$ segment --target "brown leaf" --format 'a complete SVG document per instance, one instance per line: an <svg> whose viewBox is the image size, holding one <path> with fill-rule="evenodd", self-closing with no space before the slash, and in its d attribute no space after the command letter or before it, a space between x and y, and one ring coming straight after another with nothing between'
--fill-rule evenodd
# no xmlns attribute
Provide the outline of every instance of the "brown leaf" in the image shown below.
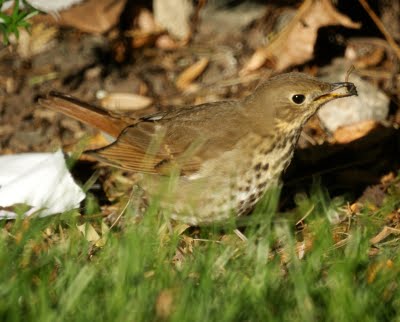
<svg viewBox="0 0 400 322"><path fill-rule="evenodd" d="M153 14L149 10L145 8L141 8L135 20L135 28L126 32L125 31L125 35L131 37L132 41L132 48L139 48L145 46L149 46L153 44L164 31L155 21Z"/></svg>
<svg viewBox="0 0 400 322"><path fill-rule="evenodd" d="M178 77L176 82L176 86L180 89L183 90L187 89L192 82L201 75L206 68L209 62L208 58L203 57L195 63L184 70Z"/></svg>
<svg viewBox="0 0 400 322"><path fill-rule="evenodd" d="M294 17L284 29L265 47L259 48L253 55L241 72L245 74L259 68L268 61L272 64L274 69L278 71L282 71L290 66L301 64L309 60L313 57L314 44L317 37L317 32L320 27L331 25L341 25L350 28L359 28L360 24L354 23L351 19L337 11L329 0L305 0Z"/></svg>
<svg viewBox="0 0 400 322"><path fill-rule="evenodd" d="M374 245L379 243L383 240L392 235L398 235L400 234L400 230L398 229L386 226L382 229L382 231L377 234L377 235L370 239L370 243Z"/></svg>
<svg viewBox="0 0 400 322"><path fill-rule="evenodd" d="M386 186L392 183L396 178L396 176L394 172L389 172L389 173L382 176L380 180L381 184L386 185Z"/></svg>
<svg viewBox="0 0 400 322"><path fill-rule="evenodd" d="M182 42L176 41L166 34L162 35L160 35L157 39L155 43L156 47L162 49L166 50L170 50L175 49L180 47L185 44Z"/></svg>
<svg viewBox="0 0 400 322"><path fill-rule="evenodd" d="M17 51L20 56L24 59L28 59L32 57L48 50L56 45L55 39L58 33L58 29L54 27L49 27L42 23L40 23L32 26L29 32L25 30L20 30L20 36L18 40L18 44Z"/></svg>
<svg viewBox="0 0 400 322"><path fill-rule="evenodd" d="M363 137L378 126L378 122L372 120L368 120L370 121L365 121L350 125L338 128L334 133L334 138L337 143L345 144L353 141Z"/></svg>
<svg viewBox="0 0 400 322"><path fill-rule="evenodd" d="M88 223L85 223L81 225L77 225L78 230L81 232L88 242L94 241L94 242L99 240L100 238L99 234L96 231L92 225Z"/></svg>
<svg viewBox="0 0 400 322"><path fill-rule="evenodd" d="M127 0L88 0L67 10L60 12L57 17L49 15L34 17L37 20L51 23L59 25L73 27L85 32L98 34L106 32L117 23Z"/></svg>
<svg viewBox="0 0 400 322"><path fill-rule="evenodd" d="M138 28L144 32L152 33L161 31L161 27L156 23L153 15L151 11L145 8L142 8L139 13L136 20L137 20L137 24Z"/></svg>
<svg viewBox="0 0 400 322"><path fill-rule="evenodd" d="M13 126L9 124L3 124L5 125L0 125L0 138L3 137L5 137L13 133L14 131L15 130Z"/></svg>
<svg viewBox="0 0 400 322"><path fill-rule="evenodd" d="M131 93L109 93L102 98L100 102L102 107L106 108L111 111L119 112L124 111L124 112L129 111L134 111L143 109L151 105L153 101L150 97L148 97Z"/></svg>
<svg viewBox="0 0 400 322"><path fill-rule="evenodd" d="M162 319L167 319L171 314L173 310L173 306L174 298L173 291L169 289L165 289L160 292L157 298L155 308L157 317L161 318Z"/></svg>

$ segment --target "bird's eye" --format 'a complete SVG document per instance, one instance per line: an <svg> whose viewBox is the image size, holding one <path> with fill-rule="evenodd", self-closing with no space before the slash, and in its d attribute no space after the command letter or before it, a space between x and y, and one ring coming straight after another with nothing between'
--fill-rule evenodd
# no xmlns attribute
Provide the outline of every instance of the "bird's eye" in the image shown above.
<svg viewBox="0 0 400 322"><path fill-rule="evenodd" d="M292 96L292 101L296 104L302 104L305 100L305 96L302 94L296 94Z"/></svg>

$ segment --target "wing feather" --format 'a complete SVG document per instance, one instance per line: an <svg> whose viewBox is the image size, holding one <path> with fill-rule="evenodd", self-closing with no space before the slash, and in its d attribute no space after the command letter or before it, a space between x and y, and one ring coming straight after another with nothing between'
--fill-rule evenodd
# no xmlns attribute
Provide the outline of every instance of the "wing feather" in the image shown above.
<svg viewBox="0 0 400 322"><path fill-rule="evenodd" d="M221 153L228 151L251 129L242 126L243 122L242 116L231 112L239 105L235 102L210 104L201 108L195 107L191 110L186 108L180 113L176 111L165 114L163 118L154 120L151 116L142 119L142 121L125 129L114 143L103 148L88 152L101 161L123 169L147 173L165 175L169 174L174 170L179 169L181 175L187 175L199 170L204 161L216 157ZM229 117L231 128L226 126L225 121ZM211 107L215 111L210 111Z"/></svg>

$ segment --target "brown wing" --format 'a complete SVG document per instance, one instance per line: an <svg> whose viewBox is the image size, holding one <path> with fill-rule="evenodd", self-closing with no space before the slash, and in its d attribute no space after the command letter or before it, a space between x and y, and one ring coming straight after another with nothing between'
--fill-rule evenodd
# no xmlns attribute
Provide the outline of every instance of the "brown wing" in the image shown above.
<svg viewBox="0 0 400 322"><path fill-rule="evenodd" d="M126 128L121 134L115 142L110 145L100 149L86 152L103 162L124 169L134 171L149 173L160 173L161 167L171 163L174 158L173 154L169 151L164 142L164 134L162 129L152 122L142 122Z"/></svg>
<svg viewBox="0 0 400 322"><path fill-rule="evenodd" d="M233 148L240 138L250 131L250 127L241 114L240 102L218 102L175 111L161 115L158 114L144 118L142 122L126 128L114 143L104 148L88 152L101 161L123 169L134 171L157 174L169 174L174 169L178 168L183 175L192 173L198 170L203 162Z"/></svg>

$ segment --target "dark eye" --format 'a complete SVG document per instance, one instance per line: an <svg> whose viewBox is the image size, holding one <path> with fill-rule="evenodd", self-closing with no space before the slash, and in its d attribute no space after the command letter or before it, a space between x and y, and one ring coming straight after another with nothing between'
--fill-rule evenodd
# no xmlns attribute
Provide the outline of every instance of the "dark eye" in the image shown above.
<svg viewBox="0 0 400 322"><path fill-rule="evenodd" d="M292 96L292 101L296 104L302 104L305 100L305 96L302 94L296 94Z"/></svg>

